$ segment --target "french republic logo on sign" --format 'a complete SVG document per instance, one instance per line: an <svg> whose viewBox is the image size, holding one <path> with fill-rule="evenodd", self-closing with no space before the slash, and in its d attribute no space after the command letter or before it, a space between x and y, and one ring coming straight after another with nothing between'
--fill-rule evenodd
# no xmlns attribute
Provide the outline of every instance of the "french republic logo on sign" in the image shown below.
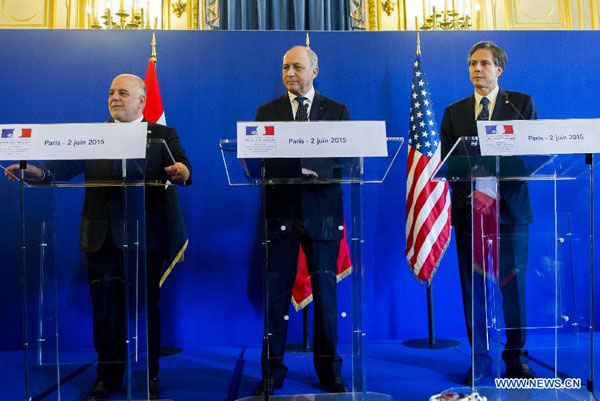
<svg viewBox="0 0 600 401"><path fill-rule="evenodd" d="M21 136L20 134L19 138L31 138L31 134L32 130L31 128L22 128L21 131Z"/></svg>
<svg viewBox="0 0 600 401"><path fill-rule="evenodd" d="M14 129L2 129L2 131L0 137L3 138L13 138L14 136Z"/></svg>
<svg viewBox="0 0 600 401"><path fill-rule="evenodd" d="M31 128L25 128L15 129L13 128L7 129L3 128L0 134L0 138L31 138L31 134L32 130ZM19 132L20 130L20 135L15 135L19 133Z"/></svg>
<svg viewBox="0 0 600 401"><path fill-rule="evenodd" d="M274 126L247 126L246 129L246 135L249 136L274 136L275 134Z"/></svg>
<svg viewBox="0 0 600 401"><path fill-rule="evenodd" d="M489 125L485 127L486 129L486 134L491 135L499 134L508 135L514 135L514 130L512 125Z"/></svg>

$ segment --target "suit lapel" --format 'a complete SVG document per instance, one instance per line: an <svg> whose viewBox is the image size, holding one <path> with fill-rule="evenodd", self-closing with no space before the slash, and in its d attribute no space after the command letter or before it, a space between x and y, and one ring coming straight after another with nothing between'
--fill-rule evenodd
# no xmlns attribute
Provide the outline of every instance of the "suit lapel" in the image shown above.
<svg viewBox="0 0 600 401"><path fill-rule="evenodd" d="M470 96L465 103L465 107L464 114L466 117L466 126L468 127L466 135L477 135L477 131L475 115L475 95Z"/></svg>
<svg viewBox="0 0 600 401"><path fill-rule="evenodd" d="M282 121L293 121L293 114L291 104L287 93L282 96L278 100L276 108L279 115L279 119Z"/></svg>
<svg viewBox="0 0 600 401"><path fill-rule="evenodd" d="M309 118L310 121L319 121L321 120L326 108L326 103L323 99L323 96L319 93L315 91L315 95L313 101Z"/></svg>
<svg viewBox="0 0 600 401"><path fill-rule="evenodd" d="M506 96L504 91L500 88L498 92L494 109L491 120L499 121L509 119L506 112L511 110L510 106L505 103Z"/></svg>

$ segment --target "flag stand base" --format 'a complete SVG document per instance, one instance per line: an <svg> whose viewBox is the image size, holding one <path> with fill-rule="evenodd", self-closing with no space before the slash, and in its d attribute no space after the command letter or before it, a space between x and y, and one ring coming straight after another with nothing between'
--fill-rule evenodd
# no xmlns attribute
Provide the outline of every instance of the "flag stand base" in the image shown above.
<svg viewBox="0 0 600 401"><path fill-rule="evenodd" d="M458 341L444 338L436 339L433 343L427 338L423 338L421 339L413 339L402 342L403 345L407 347L421 349L440 349L453 348L459 346L461 343Z"/></svg>
<svg viewBox="0 0 600 401"><path fill-rule="evenodd" d="M162 357L166 357L178 354L184 351L182 350L184 349L177 347L161 347L159 356Z"/></svg>
<svg viewBox="0 0 600 401"><path fill-rule="evenodd" d="M459 346L461 343L455 340L440 338L436 338L435 334L433 312L433 305L432 284L428 285L426 294L427 298L428 324L428 338L407 340L402 343L404 346L421 349L440 349L453 348Z"/></svg>

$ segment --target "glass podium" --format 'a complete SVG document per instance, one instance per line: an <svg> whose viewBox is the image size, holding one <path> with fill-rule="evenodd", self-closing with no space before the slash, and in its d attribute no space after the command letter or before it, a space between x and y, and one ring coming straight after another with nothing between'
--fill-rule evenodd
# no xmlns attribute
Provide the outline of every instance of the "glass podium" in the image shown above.
<svg viewBox="0 0 600 401"><path fill-rule="evenodd" d="M20 272L12 285L21 287L22 298L14 306L22 310L22 322L12 322L21 333L23 357L18 364L24 375L23 400L84 400L92 388L97 369L124 371L121 389L113 392L107 400L145 400L149 398L147 317L146 304L146 234L145 199L148 191L175 190L162 180L162 166L172 164L172 157L164 140L151 140L147 146L145 159L112 160L66 160L21 162L21 170L16 171L14 184L4 179L1 187L5 195L18 201L18 216L11 220L8 230L19 234L9 239L8 247L21 250L6 257L7 268ZM91 252L89 243L80 242L80 231L93 231L108 224L109 235L113 238L123 269L114 273L116 299L110 301L115 308L107 313L116 321L117 333L123 340L123 349L109 362L98 362L92 326L92 303L89 291L97 291L95 279L86 268L85 258L79 250ZM82 203L89 207L100 199L105 201L109 217L100 213L81 223ZM27 179L23 169L29 165L43 169L43 179ZM16 162L0 162L3 172Z"/></svg>
<svg viewBox="0 0 600 401"><path fill-rule="evenodd" d="M590 399L591 394L587 388L593 387L593 325L591 320L592 306L593 233L591 219L593 176L591 156L580 154L556 155L480 156L478 137L462 137L453 147L435 174L435 179L447 180L452 188L454 207L464 208L464 221L453 221L456 242L459 232L463 231L471 257L470 305L465 301L470 316L472 373L475 382L471 388L453 388L448 391L470 394L475 391L489 400L557 400ZM531 380L523 371L522 364L528 364L538 377ZM455 201L456 194L467 201L460 203Z"/></svg>
<svg viewBox="0 0 600 401"><path fill-rule="evenodd" d="M304 391L279 389L276 382L274 395L263 395L240 398L245 401L273 400L289 401L302 399L320 401L362 400L367 401L392 401L391 396L370 391L366 388L364 310L363 297L365 264L363 248L364 242L371 239L365 237L363 211L364 201L363 190L364 184L382 184L399 154L404 138L387 137L388 156L367 158L237 159L237 140L221 140L219 145L229 186L261 186L262 200L263 293L264 323L262 377L287 378L298 376L297 369L316 371L317 381L307 384L310 388ZM287 355L283 361L281 348L285 346L285 333L291 296L289 283L296 275L298 239L307 258L314 258L318 264L322 257L330 261L338 255L344 227L347 231L352 268L350 278L336 285L335 271L316 269L310 272L315 314L325 317L314 321L316 353ZM323 378L331 374L327 369L333 365L339 367L341 363L341 377L349 389L344 393L329 393ZM310 244L322 239L335 245ZM302 214L302 220L297 215L287 215L290 209ZM279 266L291 266L284 272ZM257 386L261 377L256 378Z"/></svg>

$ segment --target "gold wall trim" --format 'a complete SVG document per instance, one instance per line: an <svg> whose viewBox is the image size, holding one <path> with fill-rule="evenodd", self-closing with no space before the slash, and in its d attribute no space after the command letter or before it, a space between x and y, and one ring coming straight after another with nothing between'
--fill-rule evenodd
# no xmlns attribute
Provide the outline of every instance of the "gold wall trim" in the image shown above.
<svg viewBox="0 0 600 401"><path fill-rule="evenodd" d="M80 29L85 29L87 26L87 10L86 12L87 1L80 1L78 2L77 13L77 28Z"/></svg>
<svg viewBox="0 0 600 401"><path fill-rule="evenodd" d="M517 30L522 29L545 29L549 30L556 29L572 29L570 2L569 0L556 0L546 16L542 17L538 17L527 14L521 7L522 0L506 0L505 5L506 25L508 30L513 29ZM540 21L551 16L555 11L557 15L557 21ZM523 15L531 20L525 21L519 20L519 15Z"/></svg>
<svg viewBox="0 0 600 401"><path fill-rule="evenodd" d="M598 2L598 0L590 0L590 9L591 21L592 29L597 29L600 27L598 23L598 16L597 12L599 11Z"/></svg>
<svg viewBox="0 0 600 401"><path fill-rule="evenodd" d="M6 4L6 0L1 0L2 2L2 8L5 15L12 20L19 23L22 22L26 22L31 20L37 16L40 12L42 9L43 0L38 0L38 6L37 8L31 16L26 18L17 18L10 14L7 8Z"/></svg>
<svg viewBox="0 0 600 401"><path fill-rule="evenodd" d="M368 20L369 30L379 30L378 17L378 0L368 0L367 7Z"/></svg>
<svg viewBox="0 0 600 401"><path fill-rule="evenodd" d="M407 30L407 26L406 5L406 0L398 0L397 2L398 18L398 29L401 30Z"/></svg>
<svg viewBox="0 0 600 401"><path fill-rule="evenodd" d="M219 29L220 25L220 15L219 4L218 0L201 0L205 2L206 14L202 17L206 23L208 29Z"/></svg>
<svg viewBox="0 0 600 401"><path fill-rule="evenodd" d="M352 30L364 30L368 29L368 23L366 15L366 0L350 0L350 10L351 26Z"/></svg>
<svg viewBox="0 0 600 401"><path fill-rule="evenodd" d="M521 13L526 16L532 20L538 20L545 19L551 16L555 11L558 4L554 4L552 7L545 16L538 17L531 15L530 15L524 10L522 5L523 1L524 0L516 0L516 5L518 9L520 9Z"/></svg>

